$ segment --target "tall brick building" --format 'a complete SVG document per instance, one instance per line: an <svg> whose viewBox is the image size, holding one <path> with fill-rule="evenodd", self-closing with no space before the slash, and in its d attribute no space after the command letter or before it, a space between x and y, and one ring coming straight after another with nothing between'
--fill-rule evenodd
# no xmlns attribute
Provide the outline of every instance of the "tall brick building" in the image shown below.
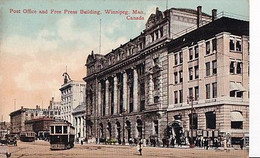
<svg viewBox="0 0 260 158"><path fill-rule="evenodd" d="M86 62L87 74L84 79L87 88L86 93L86 130L87 138L108 139L114 139L123 144L129 142L130 138L152 140L161 145L163 140L175 137L177 141L189 136L190 130L190 107L186 100L188 96L193 96L195 109L193 128L196 136L204 133L207 138L212 131L225 132L234 132L230 126L238 127L243 119L243 129L234 129L243 135L248 129L248 101L247 97L248 87L248 75L247 71L248 65L248 22L226 18L216 19L216 10L212 10L212 16L202 13L200 5L197 10L172 8L162 12L157 8L155 14L151 14L146 24L145 30L138 36L105 55L97 54L93 52L89 55ZM228 73L230 64L235 62L236 66L233 76ZM214 125L205 124L205 118L210 118ZM216 100L229 98L222 103ZM230 80L225 78L230 75ZM227 51L231 52L226 56ZM234 44L230 42L232 38ZM232 46L233 51L228 46Z"/></svg>

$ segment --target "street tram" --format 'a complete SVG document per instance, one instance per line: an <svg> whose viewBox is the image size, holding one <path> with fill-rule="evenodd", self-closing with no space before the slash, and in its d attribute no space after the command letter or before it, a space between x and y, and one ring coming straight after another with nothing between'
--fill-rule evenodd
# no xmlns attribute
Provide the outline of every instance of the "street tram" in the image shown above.
<svg viewBox="0 0 260 158"><path fill-rule="evenodd" d="M31 142L35 141L35 137L36 135L34 131L24 131L20 133L20 140L24 142Z"/></svg>
<svg viewBox="0 0 260 158"><path fill-rule="evenodd" d="M66 121L60 120L58 121L56 121L50 124L50 149L53 150L62 150L69 149L73 147L74 147L75 129L72 125L72 124Z"/></svg>

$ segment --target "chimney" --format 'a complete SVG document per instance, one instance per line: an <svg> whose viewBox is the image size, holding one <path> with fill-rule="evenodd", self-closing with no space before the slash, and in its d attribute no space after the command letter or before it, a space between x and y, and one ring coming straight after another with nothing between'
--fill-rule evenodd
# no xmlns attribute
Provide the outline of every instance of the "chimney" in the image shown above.
<svg viewBox="0 0 260 158"><path fill-rule="evenodd" d="M197 28L199 28L202 24L202 8L203 7L199 6L197 8Z"/></svg>
<svg viewBox="0 0 260 158"><path fill-rule="evenodd" d="M212 12L212 21L216 20L217 18L217 9L213 9Z"/></svg>

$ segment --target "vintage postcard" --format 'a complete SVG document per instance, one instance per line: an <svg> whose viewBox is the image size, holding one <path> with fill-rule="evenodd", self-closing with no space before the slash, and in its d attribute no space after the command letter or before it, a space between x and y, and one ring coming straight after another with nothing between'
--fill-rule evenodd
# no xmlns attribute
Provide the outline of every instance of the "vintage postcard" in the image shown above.
<svg viewBox="0 0 260 158"><path fill-rule="evenodd" d="M245 158L249 156L250 142L249 126L250 108L249 65L250 57L249 44L251 40L249 32L249 0L230 1L222 0L217 1L173 0L150 0L134 1L118 0L62 1L2 0L0 4L0 109L0 157L43 158L74 157L108 157L160 157L164 158L179 157L201 158L205 157Z"/></svg>

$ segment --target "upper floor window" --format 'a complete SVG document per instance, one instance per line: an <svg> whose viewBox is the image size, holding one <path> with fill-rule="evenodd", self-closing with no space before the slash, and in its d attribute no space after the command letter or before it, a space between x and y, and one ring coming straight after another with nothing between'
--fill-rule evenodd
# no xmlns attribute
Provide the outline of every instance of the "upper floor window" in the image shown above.
<svg viewBox="0 0 260 158"><path fill-rule="evenodd" d="M198 46L195 46L195 58L198 58L199 56L199 50Z"/></svg>
<svg viewBox="0 0 260 158"><path fill-rule="evenodd" d="M195 79L199 78L199 66L198 65L194 67L195 69Z"/></svg>
<svg viewBox="0 0 260 158"><path fill-rule="evenodd" d="M235 73L235 61L231 61L230 64L230 73L233 74Z"/></svg>
<svg viewBox="0 0 260 158"><path fill-rule="evenodd" d="M191 68L193 67L189 68L189 80L193 80L193 68Z"/></svg>
<svg viewBox="0 0 260 158"><path fill-rule="evenodd" d="M229 46L230 44L230 50L235 50L235 46L234 39L230 39Z"/></svg>
<svg viewBox="0 0 260 158"><path fill-rule="evenodd" d="M154 66L158 65L159 63L159 58L158 57L153 59Z"/></svg>
<svg viewBox="0 0 260 158"><path fill-rule="evenodd" d="M183 103L183 90L179 90L179 96L180 94L179 101L181 103Z"/></svg>
<svg viewBox="0 0 260 158"><path fill-rule="evenodd" d="M214 39L212 41L212 47L213 51L217 51L217 41L218 40Z"/></svg>
<svg viewBox="0 0 260 158"><path fill-rule="evenodd" d="M174 91L174 103L177 104L178 102L178 91Z"/></svg>
<svg viewBox="0 0 260 158"><path fill-rule="evenodd" d="M180 63L183 63L183 53L181 51L179 55Z"/></svg>
<svg viewBox="0 0 260 158"><path fill-rule="evenodd" d="M183 71L179 71L179 75L180 81L178 82L182 83L183 81Z"/></svg>
<svg viewBox="0 0 260 158"><path fill-rule="evenodd" d="M242 72L242 62L237 62L237 74L241 74Z"/></svg>
<svg viewBox="0 0 260 158"><path fill-rule="evenodd" d="M210 52L210 41L206 42L206 54L209 54Z"/></svg>
<svg viewBox="0 0 260 158"><path fill-rule="evenodd" d="M212 66L213 72L211 73L216 74L217 74L217 61L215 60L213 61L212 62Z"/></svg>
<svg viewBox="0 0 260 158"><path fill-rule="evenodd" d="M163 35L163 28L164 27L160 28L159 32L160 30L160 37L163 37L164 33Z"/></svg>
<svg viewBox="0 0 260 158"><path fill-rule="evenodd" d="M199 98L199 87L197 85L195 88L195 95L194 99L196 102Z"/></svg>
<svg viewBox="0 0 260 158"><path fill-rule="evenodd" d="M212 83L213 91L213 92L212 95L213 93L212 98L216 98L217 96L217 83L215 82L216 83Z"/></svg>
<svg viewBox="0 0 260 158"><path fill-rule="evenodd" d="M238 40L236 42L236 51L241 51L242 50L241 47L241 42L242 41Z"/></svg>
<svg viewBox="0 0 260 158"><path fill-rule="evenodd" d="M179 83L178 82L178 73L176 72L174 72L174 76L175 84Z"/></svg>
<svg viewBox="0 0 260 158"><path fill-rule="evenodd" d="M192 97L193 95L193 88L189 88L189 97Z"/></svg>
<svg viewBox="0 0 260 158"><path fill-rule="evenodd" d="M206 84L206 99L210 99L210 84Z"/></svg>
<svg viewBox="0 0 260 158"><path fill-rule="evenodd" d="M176 52L174 55L175 65L179 64L178 63L178 57L176 56L178 56Z"/></svg>
<svg viewBox="0 0 260 158"><path fill-rule="evenodd" d="M206 76L209 76L210 74L210 62L207 62L206 65Z"/></svg>
<svg viewBox="0 0 260 158"><path fill-rule="evenodd" d="M190 48L189 51L189 60L192 60L193 58L193 48Z"/></svg>

